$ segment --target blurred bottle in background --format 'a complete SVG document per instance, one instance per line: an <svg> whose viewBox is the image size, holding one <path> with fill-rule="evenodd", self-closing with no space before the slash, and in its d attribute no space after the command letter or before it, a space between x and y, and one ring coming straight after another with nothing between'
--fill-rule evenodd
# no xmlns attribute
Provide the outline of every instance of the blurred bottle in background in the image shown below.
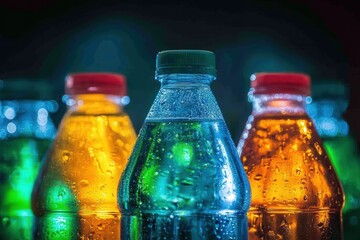
<svg viewBox="0 0 360 240"><path fill-rule="evenodd" d="M41 160L48 149L56 133L56 130L49 113L57 111L58 104L52 99L51 86L46 81L25 79L9 79L7 80L0 80L0 239L31 239L31 232L33 221L33 215L31 209L31 192L37 175Z"/></svg>
<svg viewBox="0 0 360 240"><path fill-rule="evenodd" d="M236 149L215 98L210 88L210 84L216 77L215 57L212 52L200 50L169 50L158 53L156 64L156 79L161 82L161 87L150 109L119 185L119 195L118 200L122 215L121 239L247 239L248 234L246 214L250 203L250 194L249 183L239 159Z"/></svg>
<svg viewBox="0 0 360 240"><path fill-rule="evenodd" d="M306 112L305 105L310 93L310 78L306 74L294 73L260 73L251 75L251 88L248 96L253 105L253 110L249 118L238 145L239 154L250 181L252 195L251 204L248 216L249 220L249 239L304 239L309 240L328 239L337 240L342 239L342 224L343 190L335 171L328 157L312 121Z"/></svg>
<svg viewBox="0 0 360 240"><path fill-rule="evenodd" d="M78 73L69 75L66 79L66 84L64 100L67 105L67 110L61 121L57 135L44 161L33 190L32 203L32 208L36 216L36 223L34 229L34 239L120 239L120 217L117 205L117 187L120 176L126 164L136 138L135 132L130 119L122 107L128 103L129 99L126 95L126 80L123 75L111 73Z"/></svg>
<svg viewBox="0 0 360 240"><path fill-rule="evenodd" d="M316 128L323 141L324 146L335 169L344 189L345 195L345 205L343 211L344 239L353 239L360 236L360 157L356 140L352 135L348 124L344 118L349 102L349 90L346 84L338 80L332 80L330 81L313 83L312 100L311 104L307 104L307 111L309 115L313 120Z"/></svg>

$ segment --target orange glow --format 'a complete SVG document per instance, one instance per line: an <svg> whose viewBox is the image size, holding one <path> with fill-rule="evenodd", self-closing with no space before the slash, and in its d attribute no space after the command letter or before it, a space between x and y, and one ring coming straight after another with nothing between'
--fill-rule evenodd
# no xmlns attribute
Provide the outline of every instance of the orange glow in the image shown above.
<svg viewBox="0 0 360 240"><path fill-rule="evenodd" d="M117 205L117 187L120 176L124 169L136 138L136 135L129 117L121 109L117 104L107 99L106 95L96 94L79 95L76 100L77 105L70 108L63 118L59 128L58 134L47 156L46 163L41 176L41 183L35 187L33 198L33 209L37 216L44 216L47 212L70 213L77 215L81 221L77 234L85 239L91 239L96 236L100 239L120 239L120 217ZM51 190L61 185L64 193L60 196L59 191Z"/></svg>

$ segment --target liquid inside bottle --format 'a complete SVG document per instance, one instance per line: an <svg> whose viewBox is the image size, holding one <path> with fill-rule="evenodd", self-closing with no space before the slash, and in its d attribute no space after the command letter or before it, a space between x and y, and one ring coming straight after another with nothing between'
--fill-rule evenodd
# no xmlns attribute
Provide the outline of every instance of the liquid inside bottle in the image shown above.
<svg viewBox="0 0 360 240"><path fill-rule="evenodd" d="M160 79L162 86L147 116L119 185L119 205L122 215L122 230L121 235L123 239L247 239L247 222L246 213L250 202L249 184L228 130L209 86L213 76L206 74L188 74L166 74Z"/></svg>
<svg viewBox="0 0 360 240"><path fill-rule="evenodd" d="M35 239L120 239L120 215L117 206L117 184L136 138L130 119L127 114L123 112L118 104L119 97L103 94L80 94L68 99L69 108L62 120L55 140L48 153L37 180L33 193L33 210L37 217L37 222L34 234Z"/></svg>
<svg viewBox="0 0 360 240"><path fill-rule="evenodd" d="M51 100L50 87L46 82L38 81L32 81L28 79L13 79L0 81L0 239L22 239L26 240L31 239L32 229L34 218L31 208L31 193L39 168L41 160L45 154L53 139L56 130L52 121L49 115L57 110L57 103Z"/></svg>
<svg viewBox="0 0 360 240"><path fill-rule="evenodd" d="M334 169L326 153L321 140L311 120L307 115L304 108L305 97L294 94L277 94L276 96L268 94L258 95L254 94L253 98L254 110L247 123L238 147L241 159L250 182L252 194L251 205L248 214L250 239L342 239L342 223L343 191Z"/></svg>

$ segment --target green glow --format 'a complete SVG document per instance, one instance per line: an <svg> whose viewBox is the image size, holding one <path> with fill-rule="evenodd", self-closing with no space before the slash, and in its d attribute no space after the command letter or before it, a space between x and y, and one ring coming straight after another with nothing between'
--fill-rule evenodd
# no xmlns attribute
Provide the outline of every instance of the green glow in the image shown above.
<svg viewBox="0 0 360 240"><path fill-rule="evenodd" d="M0 176L6 180L1 182L0 183L0 190L2 194L0 201L0 207L1 215L18 216L18 213L31 212L31 206L30 202L31 194L34 182L39 168L40 160L39 155L45 154L42 150L48 146L50 142L49 140L39 140L27 138L22 139L17 139L2 141L0 144L0 155L2 159L0 166Z"/></svg>
<svg viewBox="0 0 360 240"><path fill-rule="evenodd" d="M79 223L78 215L72 214L54 213L56 214L47 214L43 217L37 219L35 235L35 239L49 239L54 240L73 239L77 239L77 235Z"/></svg>
<svg viewBox="0 0 360 240"><path fill-rule="evenodd" d="M334 138L324 139L324 145L327 152L331 160L337 174L343 186L345 193L346 202L343 211L343 214L352 209L356 209L360 208L360 203L355 199L360 199L360 158L357 152L356 141L352 138L348 136L344 137L340 137Z"/></svg>
<svg viewBox="0 0 360 240"><path fill-rule="evenodd" d="M49 187L45 197L46 199L45 204L49 205L48 206L48 209L52 209L53 211L70 212L77 212L78 208L78 204L74 194L70 188L65 184L62 181L58 180L60 181L52 182L52 183L51 187Z"/></svg>
<svg viewBox="0 0 360 240"><path fill-rule="evenodd" d="M153 187L151 187L155 177L157 168L159 168L155 165L143 169L141 172L140 178L142 183L142 189L145 194L150 195L155 194L156 190L157 191L159 190Z"/></svg>
<svg viewBox="0 0 360 240"><path fill-rule="evenodd" d="M177 144L176 142L172 148L173 158L179 166L189 166L194 156L194 151L193 147L191 143L187 143L179 142Z"/></svg>
<svg viewBox="0 0 360 240"><path fill-rule="evenodd" d="M41 156L43 156L50 143L50 140L43 140L31 138L19 138L17 139L7 139L0 142L0 214L0 239L31 239L31 235L33 222L33 214L31 208L31 194L34 182L39 168Z"/></svg>

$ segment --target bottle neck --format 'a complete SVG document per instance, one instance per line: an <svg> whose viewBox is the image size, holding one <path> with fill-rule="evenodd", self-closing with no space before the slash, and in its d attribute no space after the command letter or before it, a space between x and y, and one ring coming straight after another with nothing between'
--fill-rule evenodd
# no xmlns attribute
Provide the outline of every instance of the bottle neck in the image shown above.
<svg viewBox="0 0 360 240"><path fill-rule="evenodd" d="M58 106L56 102L51 100L48 101L44 100L33 100L31 99L27 100L0 100L0 139L12 138L29 137L51 139L55 136L56 130L49 113L57 111Z"/></svg>
<svg viewBox="0 0 360 240"><path fill-rule="evenodd" d="M74 114L92 114L90 115L117 114L123 112L123 106L128 103L128 97L122 97L113 95L103 94L81 94L77 95L65 95L63 99L67 106L69 113Z"/></svg>
<svg viewBox="0 0 360 240"><path fill-rule="evenodd" d="M307 96L290 94L264 94L260 95L251 95L250 100L253 104L253 115L267 114L274 115L280 114L283 115L306 115L305 106L309 99Z"/></svg>
<svg viewBox="0 0 360 240"><path fill-rule="evenodd" d="M165 74L158 77L158 79L161 83L161 87L147 116L146 121L160 121L165 119L172 120L222 120L223 117L219 108L216 100L211 90L210 85L211 81L215 79L215 77L211 75L201 74Z"/></svg>

